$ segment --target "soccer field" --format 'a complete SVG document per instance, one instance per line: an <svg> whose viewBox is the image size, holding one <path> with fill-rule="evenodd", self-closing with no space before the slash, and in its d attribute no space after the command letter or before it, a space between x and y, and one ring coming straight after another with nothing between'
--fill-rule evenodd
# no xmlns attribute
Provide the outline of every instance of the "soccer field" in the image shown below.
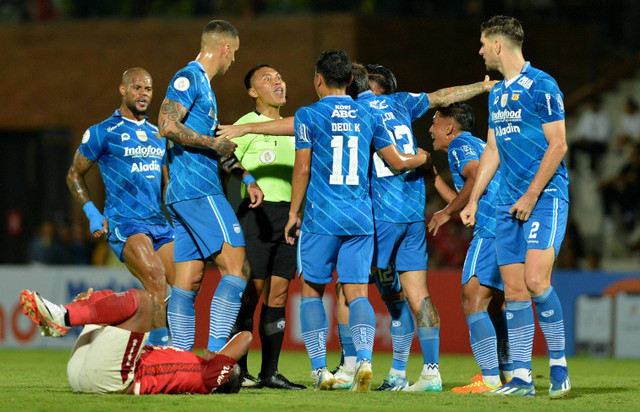
<svg viewBox="0 0 640 412"><path fill-rule="evenodd" d="M568 359L573 389L567 398L552 401L547 397L548 381L547 358L534 358L533 369L537 394L536 398L518 399L455 394L450 391L452 387L465 384L477 371L472 356L442 356L440 365L444 389L442 393L374 392L366 393L352 393L345 391L315 392L311 389L305 391L243 390L238 395L166 395L144 396L74 394L66 381L67 351L25 350L0 350L0 362L2 369L0 376L0 411L38 411L73 410L110 411L128 409L151 411L202 410L262 411L321 410L326 412L359 410L404 412L418 410L506 411L513 407L517 410L561 410L640 411L640 360L617 360L580 357ZM280 369L290 380L311 386L309 361L305 352L286 352L281 355ZM373 354L374 386L379 385L391 364L391 354ZM419 355L412 355L408 369L411 384L419 376L422 360ZM249 367L254 373L259 369L260 352L250 352ZM339 360L339 353L329 353L329 366L333 367Z"/></svg>

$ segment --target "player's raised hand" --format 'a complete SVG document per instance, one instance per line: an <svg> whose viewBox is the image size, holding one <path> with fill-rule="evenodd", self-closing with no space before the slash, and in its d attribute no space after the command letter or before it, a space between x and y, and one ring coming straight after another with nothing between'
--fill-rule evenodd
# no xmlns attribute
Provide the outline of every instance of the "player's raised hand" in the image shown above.
<svg viewBox="0 0 640 412"><path fill-rule="evenodd" d="M470 201L460 213L460 216L463 224L468 227L475 226L476 222L476 217L475 217L478 207L477 202L472 202Z"/></svg>
<svg viewBox="0 0 640 412"><path fill-rule="evenodd" d="M255 181L250 183L247 187L247 192L250 197L250 203L249 208L255 208L261 206L263 202L264 197L264 193Z"/></svg>
<svg viewBox="0 0 640 412"><path fill-rule="evenodd" d="M537 203L538 197L527 192L525 192L511 208L508 212L512 215L518 220L527 221L529 218L533 209Z"/></svg>
<svg viewBox="0 0 640 412"><path fill-rule="evenodd" d="M247 125L218 125L215 133L216 137L222 137L230 139L243 136L251 132Z"/></svg>
<svg viewBox="0 0 640 412"><path fill-rule="evenodd" d="M226 157L230 157L236 149L237 144L226 138L220 137L216 137L211 140L209 147L217 152L221 156Z"/></svg>
<svg viewBox="0 0 640 412"><path fill-rule="evenodd" d="M430 153L419 147L417 148L417 152L416 154L420 156L424 156L424 162L421 166L431 165L431 157Z"/></svg>
<svg viewBox="0 0 640 412"><path fill-rule="evenodd" d="M427 227L429 233L432 233L433 236L437 235L438 229L443 225L449 221L452 217L443 209L434 214L429 223Z"/></svg>
<svg viewBox="0 0 640 412"><path fill-rule="evenodd" d="M284 230L285 238L286 242L291 245L295 245L295 240L299 237L301 221L298 215L290 215L287 223Z"/></svg>
<svg viewBox="0 0 640 412"><path fill-rule="evenodd" d="M494 85L498 83L498 81L490 79L489 75L485 75L483 83L483 85L485 92L489 92L493 87Z"/></svg>

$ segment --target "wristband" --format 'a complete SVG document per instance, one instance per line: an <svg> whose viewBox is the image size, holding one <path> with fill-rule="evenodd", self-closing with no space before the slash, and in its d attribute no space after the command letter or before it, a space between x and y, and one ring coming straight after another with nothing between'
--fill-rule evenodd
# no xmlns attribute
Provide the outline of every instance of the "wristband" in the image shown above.
<svg viewBox="0 0 640 412"><path fill-rule="evenodd" d="M86 215L90 222L90 229L91 233L98 231L103 229L103 223L104 217L95 206L91 200L83 205L83 209Z"/></svg>
<svg viewBox="0 0 640 412"><path fill-rule="evenodd" d="M248 174L243 179L243 183L247 186L249 186L250 183L256 182L256 180L252 175Z"/></svg>

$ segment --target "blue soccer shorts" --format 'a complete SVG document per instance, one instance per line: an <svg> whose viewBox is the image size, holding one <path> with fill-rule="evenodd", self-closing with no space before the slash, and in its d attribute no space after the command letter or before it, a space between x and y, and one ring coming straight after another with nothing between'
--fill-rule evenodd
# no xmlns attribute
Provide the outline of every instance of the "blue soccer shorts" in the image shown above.
<svg viewBox="0 0 640 412"><path fill-rule="evenodd" d="M298 273L304 276L305 281L318 284L327 284L332 281L334 268L337 272L339 282L349 284L368 284L373 252L373 235L338 236L317 234L301 231L298 240L297 259Z"/></svg>
<svg viewBox="0 0 640 412"><path fill-rule="evenodd" d="M369 283L375 283L378 290L381 295L388 295L401 292L402 289L398 273L395 269L394 265L389 264L386 269L382 269L378 268L371 274Z"/></svg>
<svg viewBox="0 0 640 412"><path fill-rule="evenodd" d="M497 260L495 238L488 238L474 237L471 242L464 263L462 274L462 285L466 284L473 276L477 277L480 284L487 287L503 290L503 284Z"/></svg>
<svg viewBox="0 0 640 412"><path fill-rule="evenodd" d="M205 197L181 201L168 205L168 207L175 231L174 256L174 262L181 262L200 259L207 259L220 250L225 242L234 247L245 247L245 242L242 230L237 218L226 198L222 195L211 195Z"/></svg>
<svg viewBox="0 0 640 412"><path fill-rule="evenodd" d="M375 235L374 256L373 265L378 268L387 268L390 263L393 263L399 272L410 271L426 270L428 258L426 240L426 229L424 221L408 223L393 223L381 221L375 221Z"/></svg>
<svg viewBox="0 0 640 412"><path fill-rule="evenodd" d="M107 235L107 240L111 248L120 261L124 263L123 250L128 237L141 233L146 235L151 239L155 252L162 246L167 243L174 241L175 236L174 229L169 225L146 225L134 223L126 223L112 227L111 222L109 225L109 232Z"/></svg>
<svg viewBox="0 0 640 412"><path fill-rule="evenodd" d="M497 205L496 210L496 244L498 264L503 265L525 262L526 252L530 249L536 249L545 250L553 246L556 259L565 234L568 215L568 202L562 199L546 196L539 199L530 216L526 222L517 219L508 212L513 205Z"/></svg>

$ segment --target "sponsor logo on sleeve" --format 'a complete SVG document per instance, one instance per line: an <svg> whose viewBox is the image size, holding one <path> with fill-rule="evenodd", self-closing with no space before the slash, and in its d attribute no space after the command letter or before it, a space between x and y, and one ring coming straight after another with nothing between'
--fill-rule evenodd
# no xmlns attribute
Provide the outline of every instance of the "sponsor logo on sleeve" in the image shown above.
<svg viewBox="0 0 640 412"><path fill-rule="evenodd" d="M82 143L84 144L88 142L90 138L91 134L89 129L87 129L84 133L82 137Z"/></svg>
<svg viewBox="0 0 640 412"><path fill-rule="evenodd" d="M309 132L309 131L306 125L302 123L298 125L297 137L297 140L300 142L310 143Z"/></svg>
<svg viewBox="0 0 640 412"><path fill-rule="evenodd" d="M521 85L523 87L528 90L532 86L533 82L533 80L525 76L523 76L518 80L517 84Z"/></svg>
<svg viewBox="0 0 640 412"><path fill-rule="evenodd" d="M562 95L558 93L556 96L557 103L558 103L559 110L562 114L565 111L564 106Z"/></svg>

